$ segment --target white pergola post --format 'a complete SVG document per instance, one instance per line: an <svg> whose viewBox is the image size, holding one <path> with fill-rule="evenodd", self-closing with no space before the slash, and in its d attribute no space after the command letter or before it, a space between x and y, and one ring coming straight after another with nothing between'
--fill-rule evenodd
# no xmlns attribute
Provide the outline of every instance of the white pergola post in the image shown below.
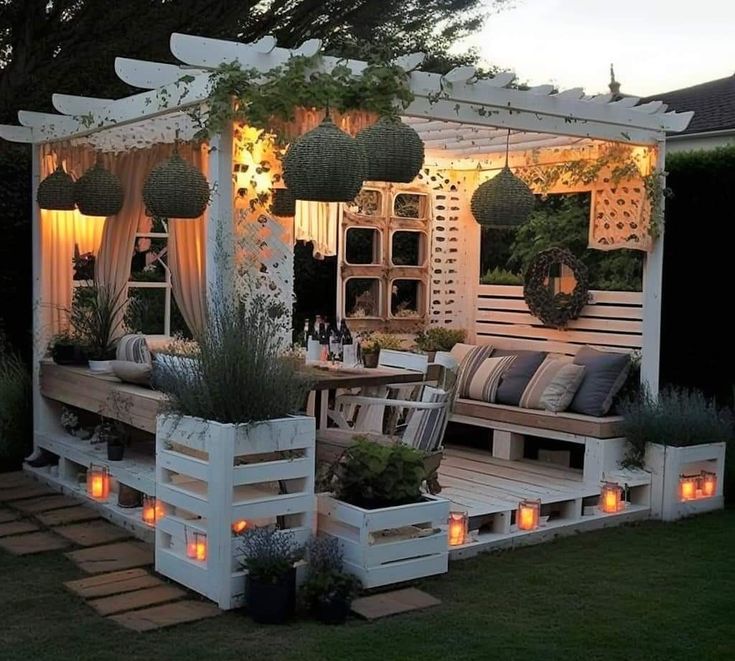
<svg viewBox="0 0 735 661"><path fill-rule="evenodd" d="M218 303L231 297L233 291L234 277L234 221L233 217L234 197L232 174L232 158L233 138L232 129L230 125L224 132L213 137L209 142L208 179L211 191L211 198L206 217L206 270L207 302L210 309Z"/></svg>
<svg viewBox="0 0 735 661"><path fill-rule="evenodd" d="M661 222L660 234L653 244L652 250L645 257L643 275L643 318L642 341L642 355L640 375L641 384L645 385L653 397L657 397L659 386L661 324L662 294L664 242L664 226ZM663 173L665 164L665 140L658 141L658 151L656 167L656 173ZM661 213L663 213L664 199L661 199Z"/></svg>

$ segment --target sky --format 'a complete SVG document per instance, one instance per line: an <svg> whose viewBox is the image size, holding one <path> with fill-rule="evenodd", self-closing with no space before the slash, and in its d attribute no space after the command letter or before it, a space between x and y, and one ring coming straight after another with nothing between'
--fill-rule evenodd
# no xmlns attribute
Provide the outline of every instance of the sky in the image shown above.
<svg viewBox="0 0 735 661"><path fill-rule="evenodd" d="M609 67L612 62L623 93L645 96L680 88L735 74L735 0L512 0L514 7L490 16L483 30L467 40L467 44L477 48L482 62L494 64L516 73L520 81L535 84L553 83L560 88L583 87L587 93L608 92Z"/></svg>

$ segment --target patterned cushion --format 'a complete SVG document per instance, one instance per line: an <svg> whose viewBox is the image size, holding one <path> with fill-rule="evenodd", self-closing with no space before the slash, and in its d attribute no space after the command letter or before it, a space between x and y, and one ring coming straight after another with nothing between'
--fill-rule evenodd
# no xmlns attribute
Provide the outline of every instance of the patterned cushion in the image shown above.
<svg viewBox="0 0 735 661"><path fill-rule="evenodd" d="M450 351L451 356L458 362L456 363L461 363L466 356L472 349L476 348L476 345L461 343L457 343Z"/></svg>
<svg viewBox="0 0 735 661"><path fill-rule="evenodd" d="M493 350L493 345L485 345L483 346L474 346L468 350L460 362L457 377L456 396L461 398L469 395L469 387L475 373L487 358L489 358Z"/></svg>
<svg viewBox="0 0 735 661"><path fill-rule="evenodd" d="M151 357L148 348L145 335L136 334L130 334L122 337L118 342L116 354L116 359L120 361L136 362L151 365Z"/></svg>
<svg viewBox="0 0 735 661"><path fill-rule="evenodd" d="M585 367L581 365L577 365L573 364L564 364L552 381L545 389L541 395L540 402L543 408L553 412L560 412L566 410L572 401L576 392L584 377Z"/></svg>
<svg viewBox="0 0 735 661"><path fill-rule="evenodd" d="M526 387L520 399L519 404L520 407L532 409L544 409L541 399L544 392L564 366L572 363L572 357L557 359L545 359L533 376Z"/></svg>
<svg viewBox="0 0 735 661"><path fill-rule="evenodd" d="M530 380L545 359L547 354L541 351L516 350L518 351L496 349L493 353L493 357L514 355L516 358L503 375L497 391L496 399L497 403L508 405L518 406L521 397Z"/></svg>
<svg viewBox="0 0 735 661"><path fill-rule="evenodd" d="M630 357L628 353L600 351L590 347L582 347L573 359L575 364L586 366L584 377L580 386L570 406L570 410L579 413L598 417L606 415L611 407L615 396L624 384L630 369Z"/></svg>
<svg viewBox="0 0 735 661"><path fill-rule="evenodd" d="M515 356L505 356L487 358L475 372L470 382L468 390L468 397L471 399L492 403L496 401L496 394L500 380L505 370L509 368L516 358Z"/></svg>

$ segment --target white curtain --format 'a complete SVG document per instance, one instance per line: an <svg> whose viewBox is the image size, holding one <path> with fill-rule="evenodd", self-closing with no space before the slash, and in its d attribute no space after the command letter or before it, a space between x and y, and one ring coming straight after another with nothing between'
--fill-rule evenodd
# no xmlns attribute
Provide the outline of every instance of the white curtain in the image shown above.
<svg viewBox="0 0 735 661"><path fill-rule="evenodd" d="M315 258L320 259L337 254L337 239L339 219L339 203L329 203L297 200L294 223L294 240L313 241L313 254Z"/></svg>

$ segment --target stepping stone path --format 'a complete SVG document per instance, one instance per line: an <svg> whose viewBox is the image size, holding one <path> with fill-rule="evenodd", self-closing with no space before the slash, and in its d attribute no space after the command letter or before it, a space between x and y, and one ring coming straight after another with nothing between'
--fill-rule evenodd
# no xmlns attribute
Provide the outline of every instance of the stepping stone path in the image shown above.
<svg viewBox="0 0 735 661"><path fill-rule="evenodd" d="M191 597L189 592L154 575L148 568L154 561L153 547L137 540L119 541L131 537L130 533L101 519L98 513L75 499L59 494L36 482L23 472L0 474L0 548L17 555L22 555L65 549L71 546L86 547L65 553L81 569L93 576L64 583L69 590L83 599L100 615L130 629L141 632L212 617L222 613L212 602Z"/></svg>
<svg viewBox="0 0 735 661"><path fill-rule="evenodd" d="M354 600L351 607L354 613L368 620L373 620L410 611L423 609L441 604L440 600L416 588L407 588L376 594Z"/></svg>

